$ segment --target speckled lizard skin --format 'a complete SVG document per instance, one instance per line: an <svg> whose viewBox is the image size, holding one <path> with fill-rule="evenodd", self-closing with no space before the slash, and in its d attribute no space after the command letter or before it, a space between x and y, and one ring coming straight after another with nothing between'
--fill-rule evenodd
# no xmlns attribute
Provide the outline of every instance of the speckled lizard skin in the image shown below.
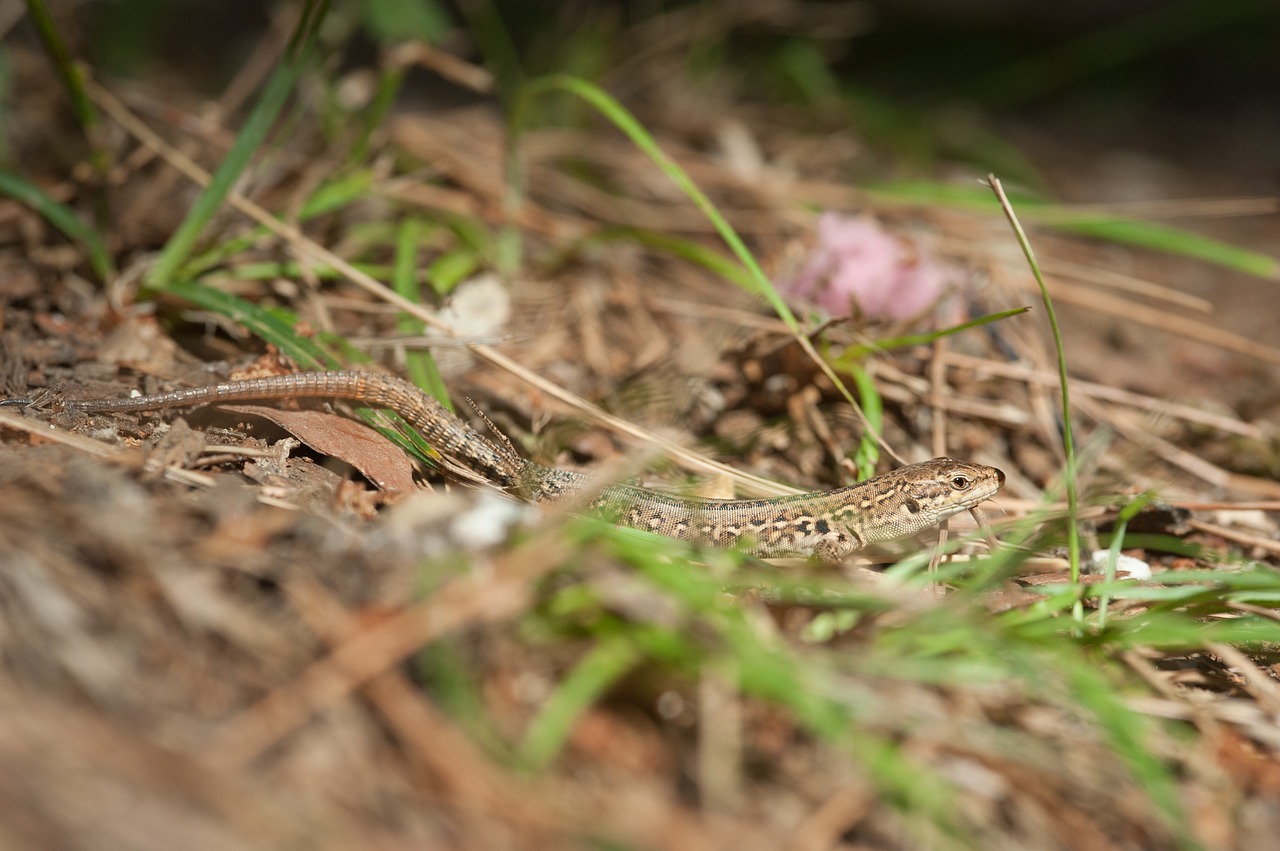
<svg viewBox="0 0 1280 851"><path fill-rule="evenodd" d="M357 371L300 373L245 380L154 395L119 399L67 400L64 407L71 412L118 412L151 410L235 401L332 397L395 411L444 456L500 488L532 503L552 502L590 496L592 508L611 522L702 545L739 548L759 557L814 556L831 563L870 544L909 537L994 496L1006 480L1001 470L943 457L897 469L855 485L831 491L765 499L723 500L681 496L627 484L597 485L585 474L541 466L488 439L412 384L395 376ZM29 400L13 399L2 404L29 404Z"/></svg>

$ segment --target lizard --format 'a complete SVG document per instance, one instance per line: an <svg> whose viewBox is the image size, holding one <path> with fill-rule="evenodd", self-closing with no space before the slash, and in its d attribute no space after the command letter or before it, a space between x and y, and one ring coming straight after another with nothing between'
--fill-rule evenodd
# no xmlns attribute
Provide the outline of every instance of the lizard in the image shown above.
<svg viewBox="0 0 1280 851"><path fill-rule="evenodd" d="M857 484L833 490L761 499L716 499L678 495L626 483L600 485L584 473L541 465L519 455L504 437L505 445L493 442L411 382L389 374L351 370L304 372L241 380L129 398L62 400L67 413L135 412L231 402L316 398L340 399L396 412L445 458L517 498L536 504L589 499L592 511L615 523L704 546L735 547L756 557L814 556L830 564L870 545L913 536L993 497L1006 481L1002 470L946 457L900 467ZM0 399L0 405L30 406L33 399Z"/></svg>

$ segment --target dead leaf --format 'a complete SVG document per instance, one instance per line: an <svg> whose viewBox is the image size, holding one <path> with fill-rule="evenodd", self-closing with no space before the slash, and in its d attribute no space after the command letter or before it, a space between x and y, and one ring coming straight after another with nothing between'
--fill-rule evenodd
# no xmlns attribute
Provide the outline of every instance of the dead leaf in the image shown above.
<svg viewBox="0 0 1280 851"><path fill-rule="evenodd" d="M317 452L340 459L351 465L377 487L390 495L405 495L415 491L413 462L398 446L370 427L342 416L314 410L290 410L254 405L232 405L222 409L264 418L278 425Z"/></svg>

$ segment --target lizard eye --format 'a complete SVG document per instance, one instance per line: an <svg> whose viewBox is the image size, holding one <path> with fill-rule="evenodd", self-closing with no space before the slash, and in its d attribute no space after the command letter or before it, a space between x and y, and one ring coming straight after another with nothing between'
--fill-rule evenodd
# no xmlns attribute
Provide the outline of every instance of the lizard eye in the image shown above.
<svg viewBox="0 0 1280 851"><path fill-rule="evenodd" d="M971 483L968 477L961 475L955 475L951 480L951 486L956 490L967 490Z"/></svg>

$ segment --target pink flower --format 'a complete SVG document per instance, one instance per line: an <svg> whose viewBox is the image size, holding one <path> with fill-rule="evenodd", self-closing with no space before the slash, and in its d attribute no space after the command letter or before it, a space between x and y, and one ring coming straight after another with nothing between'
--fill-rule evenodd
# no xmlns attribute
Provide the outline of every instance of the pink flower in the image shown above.
<svg viewBox="0 0 1280 851"><path fill-rule="evenodd" d="M817 244L806 264L794 278L782 284L783 293L792 299L807 302L826 311L833 317L848 316L855 302L865 317L875 319L904 319L917 315L935 302L943 292L945 277L940 267L910 244L885 232L875 220L867 216L847 217L828 211L819 219Z"/></svg>

